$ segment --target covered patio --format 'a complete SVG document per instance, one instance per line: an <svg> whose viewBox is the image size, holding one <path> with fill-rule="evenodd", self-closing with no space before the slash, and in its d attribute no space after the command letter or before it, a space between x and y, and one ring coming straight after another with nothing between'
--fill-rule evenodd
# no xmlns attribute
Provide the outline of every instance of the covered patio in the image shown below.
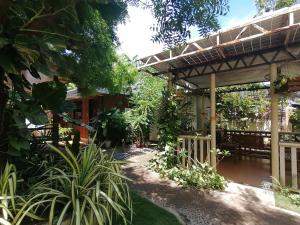
<svg viewBox="0 0 300 225"><path fill-rule="evenodd" d="M280 181L282 185L289 185L296 189L300 188L299 164L300 160L300 143L294 139L287 142L282 136L295 134L279 134L279 94L275 89L274 83L280 76L282 72L294 67L293 72L300 76L299 68L300 50L300 5L265 14L241 25L220 31L207 37L190 42L180 47L140 59L139 69L148 72L155 76L167 76L170 88L176 85L184 88L193 97L195 116L195 133L178 137L178 151L187 151L187 156L182 159L182 166L190 166L195 158L201 162L207 161L223 175L230 177L229 172L234 175L238 169L244 177L249 178L245 171L253 166L252 175L260 177L255 171L263 171L256 165L258 161L249 161L247 166L236 167L238 163L229 163L217 166L217 158L216 149L222 147L221 144L227 143L226 148L230 148L241 154L238 162L250 158L254 158L258 160L268 160L264 177L271 177ZM228 133L222 136L227 140L220 141L217 136L216 123L216 88L228 86L253 83L259 82L270 83L271 119L271 131L258 133L237 131ZM210 127L207 131L205 125L206 120L205 111L207 102L209 105L209 112L207 112L210 122ZM237 147L233 146L234 138L244 142ZM270 138L269 146L265 146L264 138ZM208 93L209 98L205 97L204 93ZM255 185L255 181L248 184Z"/></svg>

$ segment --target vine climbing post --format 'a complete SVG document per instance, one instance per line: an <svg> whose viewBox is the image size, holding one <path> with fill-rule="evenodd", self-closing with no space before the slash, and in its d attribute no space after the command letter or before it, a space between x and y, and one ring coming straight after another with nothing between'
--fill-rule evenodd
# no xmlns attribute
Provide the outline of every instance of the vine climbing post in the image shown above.
<svg viewBox="0 0 300 225"><path fill-rule="evenodd" d="M216 166L216 89L216 84L215 75L213 72L210 77L210 103L211 111L210 115L211 131L211 147L212 151L211 156L211 165L215 170L217 169Z"/></svg>
<svg viewBox="0 0 300 225"><path fill-rule="evenodd" d="M278 103L278 94L275 93L275 89L274 82L277 78L277 65L273 63L273 64L270 65L270 79L271 83L270 87L271 103L271 152L272 176L274 179L279 180L279 144L278 117L278 108L279 110Z"/></svg>

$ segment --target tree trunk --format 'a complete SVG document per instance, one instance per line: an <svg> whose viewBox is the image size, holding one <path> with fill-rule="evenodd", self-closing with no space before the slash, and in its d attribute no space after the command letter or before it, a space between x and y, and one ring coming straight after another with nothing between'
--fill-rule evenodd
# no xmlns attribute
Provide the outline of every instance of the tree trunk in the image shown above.
<svg viewBox="0 0 300 225"><path fill-rule="evenodd" d="M5 121L6 121L5 117L6 105L8 101L8 91L6 85L4 84L5 74L5 73L2 67L0 67L0 141L0 170L4 167L7 159L7 153L8 149L7 140L7 135L5 127Z"/></svg>

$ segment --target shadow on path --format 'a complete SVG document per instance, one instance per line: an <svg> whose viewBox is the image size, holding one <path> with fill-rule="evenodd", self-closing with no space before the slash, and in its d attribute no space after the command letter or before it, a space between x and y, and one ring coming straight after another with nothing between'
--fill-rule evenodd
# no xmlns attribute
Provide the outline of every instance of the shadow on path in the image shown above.
<svg viewBox="0 0 300 225"><path fill-rule="evenodd" d="M173 182L167 179L161 178L158 174L147 169L146 165L151 156L150 152L145 152L142 154L138 153L134 154L134 157L130 158L131 162L124 169L126 175L133 180L131 187L157 204L163 207L169 208L177 212L187 224L194 225L219 225L223 224L230 225L300 225L300 217L295 214L291 214L263 202L257 195L255 189L249 188L237 188L237 191L227 191L223 192L213 191L201 191L190 188L185 189L177 185Z"/></svg>

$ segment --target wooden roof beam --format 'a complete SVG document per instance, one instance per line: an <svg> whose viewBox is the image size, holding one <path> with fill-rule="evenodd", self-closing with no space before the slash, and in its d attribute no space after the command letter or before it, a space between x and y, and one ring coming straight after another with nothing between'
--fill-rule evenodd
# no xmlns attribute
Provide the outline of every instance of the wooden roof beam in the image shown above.
<svg viewBox="0 0 300 225"><path fill-rule="evenodd" d="M269 31L260 26L256 24L252 24L253 27L262 33L266 33Z"/></svg>

